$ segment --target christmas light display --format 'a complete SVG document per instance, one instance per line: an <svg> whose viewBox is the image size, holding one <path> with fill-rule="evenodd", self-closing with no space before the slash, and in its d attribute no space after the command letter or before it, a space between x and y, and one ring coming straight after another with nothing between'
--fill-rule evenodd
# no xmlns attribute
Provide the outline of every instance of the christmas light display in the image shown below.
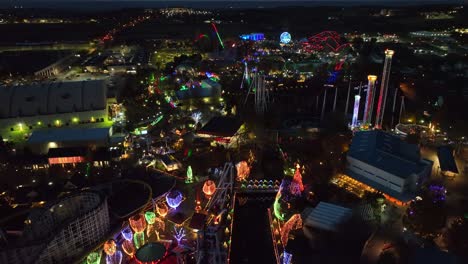
<svg viewBox="0 0 468 264"><path fill-rule="evenodd" d="M292 254L288 253L285 251L284 250L283 256L283 260L282 264L290 264L292 259Z"/></svg>
<svg viewBox="0 0 468 264"><path fill-rule="evenodd" d="M294 175L293 180L290 185L290 192L294 195L299 197L304 190L304 187L302 181L302 176L300 172L300 165L298 164Z"/></svg>
<svg viewBox="0 0 468 264"><path fill-rule="evenodd" d="M202 189L204 194L208 196L210 196L214 194L216 190L216 186L215 182L211 180L206 180L204 184Z"/></svg>
<svg viewBox="0 0 468 264"><path fill-rule="evenodd" d="M107 255L106 258L106 264L121 264L122 262L123 256L121 251L117 251L112 255Z"/></svg>
<svg viewBox="0 0 468 264"><path fill-rule="evenodd" d="M101 252L92 252L87 256L86 261L87 264L100 264L101 260Z"/></svg>
<svg viewBox="0 0 468 264"><path fill-rule="evenodd" d="M135 246L134 246L132 241L126 240L124 240L121 246L123 251L131 258L135 255L136 251L136 250Z"/></svg>
<svg viewBox="0 0 468 264"><path fill-rule="evenodd" d="M161 202L156 204L156 211L161 217L165 217L167 214L169 209L167 205L165 204L167 203Z"/></svg>
<svg viewBox="0 0 468 264"><path fill-rule="evenodd" d="M146 232L146 236L149 238L154 231L154 224L156 220L156 215L155 213L151 211L147 211L146 213L145 211L145 217L147 224Z"/></svg>
<svg viewBox="0 0 468 264"><path fill-rule="evenodd" d="M302 43L303 49L307 52L312 52L323 51L324 49L328 49L333 52L338 52L345 48L345 47L349 46L349 43L341 43L341 36L337 32L333 31L325 31L308 38L307 42Z"/></svg>
<svg viewBox="0 0 468 264"><path fill-rule="evenodd" d="M202 113L197 111L197 112L192 113L191 117L195 123L196 126L200 121L202 117Z"/></svg>
<svg viewBox="0 0 468 264"><path fill-rule="evenodd" d="M107 241L106 241L103 246L103 248L104 252L108 255L114 255L117 249L115 241L112 239Z"/></svg>
<svg viewBox="0 0 468 264"><path fill-rule="evenodd" d="M185 183L190 184L188 183L193 183L193 174L191 166L190 165L187 167L186 180L185 178Z"/></svg>
<svg viewBox="0 0 468 264"><path fill-rule="evenodd" d="M185 237L186 236L185 231L182 227L180 228L178 228L174 227L174 237L178 243L179 245L180 243Z"/></svg>
<svg viewBox="0 0 468 264"><path fill-rule="evenodd" d="M130 226L135 233L143 233L146 227L146 222L144 217L143 214L138 214L129 218L129 222Z"/></svg>
<svg viewBox="0 0 468 264"><path fill-rule="evenodd" d="M173 190L166 195L166 201L169 206L174 209L175 209L182 203L183 197L182 193L180 191L174 190Z"/></svg>
<svg viewBox="0 0 468 264"><path fill-rule="evenodd" d="M134 232L133 239L134 244L137 249L142 246L145 242L144 234L144 230L145 230L147 225L144 217L143 214L138 214L129 218L129 223L131 227Z"/></svg>
<svg viewBox="0 0 468 264"><path fill-rule="evenodd" d="M250 172L250 167L246 161L242 161L236 164L237 176L237 180L240 181L246 180L249 176Z"/></svg>
<svg viewBox="0 0 468 264"><path fill-rule="evenodd" d="M127 228L124 228L121 232L122 235L125 240L131 241L133 237L133 233L131 229L129 227L125 227Z"/></svg>
<svg viewBox="0 0 468 264"><path fill-rule="evenodd" d="M302 196L302 193L304 189L302 182L302 177L300 173L300 165L298 164L293 178L287 176L283 179L281 183L273 205L273 211L277 219L284 221L289 211L290 206L293 201L298 198Z"/></svg>
<svg viewBox="0 0 468 264"><path fill-rule="evenodd" d="M302 220L300 214L294 214L283 226L281 230L281 240L282 244L286 246L288 241L290 231L292 230L296 230L297 229L302 228Z"/></svg>

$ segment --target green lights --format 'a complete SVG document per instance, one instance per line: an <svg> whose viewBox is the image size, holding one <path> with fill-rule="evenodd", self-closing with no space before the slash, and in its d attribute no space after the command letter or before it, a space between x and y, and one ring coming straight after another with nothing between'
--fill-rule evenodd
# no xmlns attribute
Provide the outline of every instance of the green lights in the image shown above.
<svg viewBox="0 0 468 264"><path fill-rule="evenodd" d="M56 126L60 126L61 122L61 121L57 119L58 120L54 120L56 121L54 122Z"/></svg>
<svg viewBox="0 0 468 264"><path fill-rule="evenodd" d="M193 183L193 174L191 166L189 165L187 169L187 174L186 172L187 177L186 178L185 183Z"/></svg>
<svg viewBox="0 0 468 264"><path fill-rule="evenodd" d="M156 220L156 215L155 213L151 211L147 211L146 213L145 211L145 218L148 224L154 224Z"/></svg>
<svg viewBox="0 0 468 264"><path fill-rule="evenodd" d="M37 123L38 126L41 126L42 124L41 120L40 122L39 120Z"/></svg>
<svg viewBox="0 0 468 264"><path fill-rule="evenodd" d="M72 120L73 123L78 123L79 121L78 117L73 117Z"/></svg>

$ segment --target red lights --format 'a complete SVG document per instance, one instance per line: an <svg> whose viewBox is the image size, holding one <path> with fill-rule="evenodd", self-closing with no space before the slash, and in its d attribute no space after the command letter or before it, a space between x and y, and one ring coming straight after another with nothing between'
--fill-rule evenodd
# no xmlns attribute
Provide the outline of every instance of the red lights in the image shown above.
<svg viewBox="0 0 468 264"><path fill-rule="evenodd" d="M333 52L338 52L345 47L350 45L347 43L341 44L341 36L337 32L333 31L325 31L308 38L308 41L303 43L303 47L306 52L310 52L321 51L328 48Z"/></svg>
<svg viewBox="0 0 468 264"><path fill-rule="evenodd" d="M85 157L79 156L75 156L77 157L59 157L49 158L49 163L50 165L57 164L62 164L77 163L81 163L86 162L86 161Z"/></svg>

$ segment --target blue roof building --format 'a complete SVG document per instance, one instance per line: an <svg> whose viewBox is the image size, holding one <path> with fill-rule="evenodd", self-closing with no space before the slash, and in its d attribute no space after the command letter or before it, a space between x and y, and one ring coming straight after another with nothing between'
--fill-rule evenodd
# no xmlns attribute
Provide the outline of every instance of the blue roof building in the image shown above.
<svg viewBox="0 0 468 264"><path fill-rule="evenodd" d="M97 147L108 146L110 141L111 131L111 127L107 127L103 128L71 128L49 129L33 131L26 144L30 146L32 151L36 153L41 153L43 154L48 152L50 148L86 147Z"/></svg>
<svg viewBox="0 0 468 264"><path fill-rule="evenodd" d="M416 192L418 184L428 177L432 169L433 162L421 158L418 145L407 143L397 136L380 130L373 131L364 131L356 132L353 138L351 146L347 156L347 174L353 178L403 202L411 200Z"/></svg>

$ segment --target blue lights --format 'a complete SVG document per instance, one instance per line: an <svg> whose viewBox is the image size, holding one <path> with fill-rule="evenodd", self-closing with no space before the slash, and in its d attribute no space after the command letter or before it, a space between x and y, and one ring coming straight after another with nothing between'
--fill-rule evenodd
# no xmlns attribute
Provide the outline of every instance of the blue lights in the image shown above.
<svg viewBox="0 0 468 264"><path fill-rule="evenodd" d="M127 227L121 231L121 233L125 240L130 241L131 241L133 237L133 233L131 229L128 227Z"/></svg>
<svg viewBox="0 0 468 264"><path fill-rule="evenodd" d="M260 41L265 39L264 34L262 33L249 33L251 34L246 34L240 35L240 38L243 40L248 41L246 40L255 41Z"/></svg>
<svg viewBox="0 0 468 264"><path fill-rule="evenodd" d="M169 206L174 209L175 209L182 203L183 197L182 193L179 191L175 190L173 191L172 191L166 195L166 201Z"/></svg>
<svg viewBox="0 0 468 264"><path fill-rule="evenodd" d="M287 32L283 32L282 34L281 32L280 38L280 42L283 44L287 44L291 42L291 34Z"/></svg>

